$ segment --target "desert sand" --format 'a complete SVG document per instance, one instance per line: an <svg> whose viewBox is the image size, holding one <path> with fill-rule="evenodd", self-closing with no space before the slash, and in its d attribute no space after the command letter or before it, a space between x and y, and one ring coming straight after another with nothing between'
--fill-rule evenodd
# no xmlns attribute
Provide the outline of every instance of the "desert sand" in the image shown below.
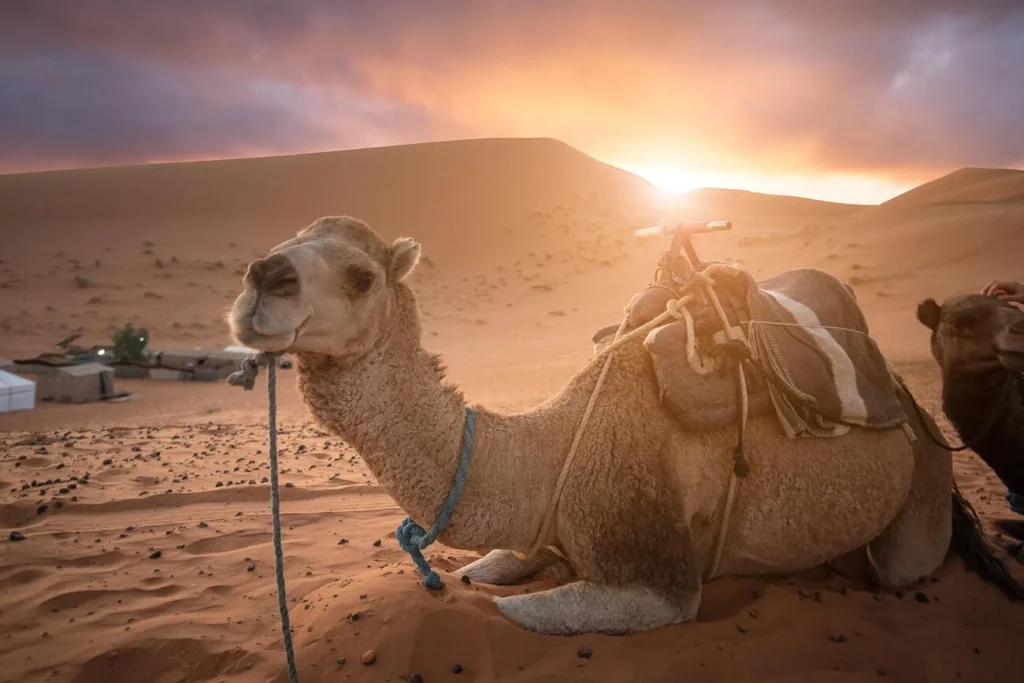
<svg viewBox="0 0 1024 683"><path fill-rule="evenodd" d="M409 235L422 242L426 258L410 280L420 302L427 348L440 353L469 400L507 411L527 410L557 391L590 357L592 331L619 318L631 295L650 282L662 243L636 243L632 229L666 220L732 219L733 232L697 237L697 250L707 259L735 258L762 277L796 266L819 267L853 283L876 339L950 438L954 438L939 408L939 376L929 355L927 330L913 317L918 300L978 290L991 279L1024 278L1024 171L963 169L879 206L845 205L727 190L702 190L675 198L662 196L644 181L552 140L482 140L271 158L113 168L0 176L0 356L19 358L49 350L55 341L80 329L83 344L103 342L126 321L149 328L152 348L220 347L230 343L223 318L249 261L321 215L349 214L364 219L387 238ZM713 581L706 589L698 621L631 636L542 637L521 630L502 619L487 597L537 589L554 579L507 589L448 580L442 592L428 593L392 533L404 515L345 444L314 426L304 412L288 370L281 375L282 500L288 595L301 681L392 681L554 681L1006 681L1020 677L1019 645L1024 613L951 557L932 580L899 594L878 592L824 573ZM119 379L117 386L135 393L130 402L39 406L34 411L0 415L0 682L286 681L273 578L263 382L250 393L221 385ZM1018 532L994 474L970 452L955 455L957 482L982 516L998 547L1004 532ZM435 544L426 555L434 567L451 571L477 556ZM1024 581L1024 566L1009 558L1015 576Z"/></svg>

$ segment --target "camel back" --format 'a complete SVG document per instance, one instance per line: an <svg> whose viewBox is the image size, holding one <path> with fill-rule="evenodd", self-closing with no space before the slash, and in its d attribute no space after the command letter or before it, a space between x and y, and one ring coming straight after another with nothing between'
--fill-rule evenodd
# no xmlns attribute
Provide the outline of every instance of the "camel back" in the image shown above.
<svg viewBox="0 0 1024 683"><path fill-rule="evenodd" d="M743 268L727 263L702 263L680 275L664 267L664 260L653 285L633 297L627 309L624 333L653 320L674 300L682 300L672 319L652 330L643 342L652 359L663 402L684 428L700 432L737 424L740 418L736 363L744 363L750 415L774 411L786 436L840 436L853 425L877 429L895 428L907 422L888 363L873 340L852 289L828 273L806 268L791 270L757 283ZM720 312L712 307L707 288L712 289L730 326L726 329Z"/></svg>

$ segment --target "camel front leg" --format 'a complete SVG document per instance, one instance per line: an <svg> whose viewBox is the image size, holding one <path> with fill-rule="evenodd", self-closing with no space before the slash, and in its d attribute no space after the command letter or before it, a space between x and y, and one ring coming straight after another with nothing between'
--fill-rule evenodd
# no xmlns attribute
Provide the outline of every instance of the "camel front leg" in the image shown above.
<svg viewBox="0 0 1024 683"><path fill-rule="evenodd" d="M458 576L468 576L472 581L496 585L511 585L527 580L562 559L552 552L543 549L521 560L512 550L493 550L483 557L463 567L454 573Z"/></svg>
<svg viewBox="0 0 1024 683"><path fill-rule="evenodd" d="M640 585L612 586L586 581L577 582L538 593L498 598L496 602L502 614L525 629L547 635L575 635L587 633L621 634L649 630L695 618L700 604L700 586L679 605Z"/></svg>

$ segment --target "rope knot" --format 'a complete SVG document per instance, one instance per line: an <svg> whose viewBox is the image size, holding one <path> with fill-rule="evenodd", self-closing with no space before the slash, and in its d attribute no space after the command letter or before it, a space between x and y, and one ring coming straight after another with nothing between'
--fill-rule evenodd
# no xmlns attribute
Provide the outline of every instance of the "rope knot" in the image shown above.
<svg viewBox="0 0 1024 683"><path fill-rule="evenodd" d="M409 554L417 568L423 577L423 586L432 589L440 589L442 585L440 577L435 571L431 569L423 554L422 550L433 542L434 538L422 527L410 518L406 517L396 530L395 535L400 548Z"/></svg>
<svg viewBox="0 0 1024 683"><path fill-rule="evenodd" d="M235 372L228 376L227 381L228 385L241 387L246 391L252 390L255 385L255 381L258 374L259 367L267 367L284 353L282 352L261 352L253 356L242 361L240 370Z"/></svg>

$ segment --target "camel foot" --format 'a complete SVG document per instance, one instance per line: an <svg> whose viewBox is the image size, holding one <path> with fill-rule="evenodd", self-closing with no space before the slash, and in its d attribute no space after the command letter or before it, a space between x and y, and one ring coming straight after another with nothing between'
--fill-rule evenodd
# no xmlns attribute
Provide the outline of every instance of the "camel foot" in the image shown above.
<svg viewBox="0 0 1024 683"><path fill-rule="evenodd" d="M503 615L523 628L545 635L575 635L589 633L621 634L648 630L695 619L700 601L700 589L681 607L648 589L639 585L623 586L609 586L586 581L578 581L567 585L538 593L499 598L495 601Z"/></svg>
<svg viewBox="0 0 1024 683"><path fill-rule="evenodd" d="M555 554L543 549L524 559L520 559L512 550L494 550L456 571L457 576L468 576L472 581L495 585L511 585L527 580L562 559Z"/></svg>

